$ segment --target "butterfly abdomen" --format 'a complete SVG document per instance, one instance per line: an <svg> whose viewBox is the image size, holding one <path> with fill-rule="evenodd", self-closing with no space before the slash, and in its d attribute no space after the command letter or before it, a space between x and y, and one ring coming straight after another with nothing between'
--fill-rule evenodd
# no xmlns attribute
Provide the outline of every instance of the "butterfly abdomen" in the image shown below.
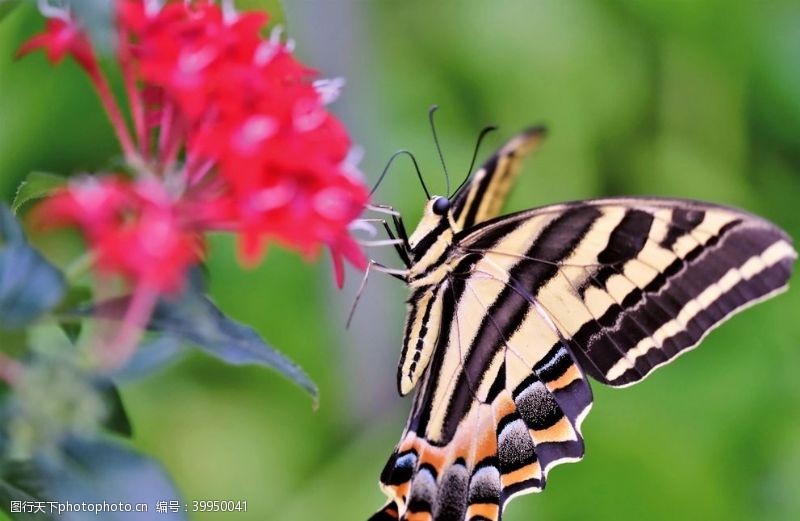
<svg viewBox="0 0 800 521"><path fill-rule="evenodd" d="M403 342L400 359L398 366L397 383L399 393L404 396L412 390L427 367L438 339L442 313L442 293L448 290L446 284L440 287L429 286L413 289L408 302L408 311Z"/></svg>

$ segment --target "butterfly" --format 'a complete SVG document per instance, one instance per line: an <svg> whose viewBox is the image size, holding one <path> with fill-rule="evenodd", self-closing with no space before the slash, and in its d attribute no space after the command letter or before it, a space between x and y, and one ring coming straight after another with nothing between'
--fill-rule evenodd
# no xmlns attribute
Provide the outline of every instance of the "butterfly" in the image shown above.
<svg viewBox="0 0 800 521"><path fill-rule="evenodd" d="M381 474L379 484L390 500L371 520L496 521L514 496L543 490L549 471L558 464L578 461L585 455L581 426L593 403L588 377L612 387L629 387L696 346L709 332L734 313L785 290L797 255L788 234L764 219L737 209L689 200L634 197L606 198L564 203L498 216L523 160L540 143L546 131L540 126L524 131L506 143L450 197L430 196L419 224L409 236L398 214L384 206L394 221L396 232L389 231L406 270L385 270L404 281L411 290L396 383L402 396L417 388L405 430Z"/></svg>

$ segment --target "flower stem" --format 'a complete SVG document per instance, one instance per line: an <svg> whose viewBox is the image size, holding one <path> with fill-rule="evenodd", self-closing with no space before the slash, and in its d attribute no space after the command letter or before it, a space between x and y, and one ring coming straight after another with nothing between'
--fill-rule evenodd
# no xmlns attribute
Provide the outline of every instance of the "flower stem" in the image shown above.
<svg viewBox="0 0 800 521"><path fill-rule="evenodd" d="M142 156L147 160L150 156L150 142L145 117L145 110L141 94L137 88L134 72L130 64L130 60L122 59L120 61L126 91L131 107L131 112L135 131L137 138L139 150Z"/></svg>
<svg viewBox="0 0 800 521"><path fill-rule="evenodd" d="M134 290L120 329L116 336L108 346L96 345L96 352L102 368L111 371L117 370L126 364L134 354L149 319L155 307L159 293L146 286L140 286Z"/></svg>
<svg viewBox="0 0 800 521"><path fill-rule="evenodd" d="M92 82L97 92L101 102L107 114L116 134L126 160L130 164L134 166L138 166L142 163L136 151L125 120L113 94L106 78L100 71L90 71Z"/></svg>
<svg viewBox="0 0 800 521"><path fill-rule="evenodd" d="M212 169L215 165L215 161L211 159L200 162L196 162L197 166L187 171L188 184L193 187L199 184Z"/></svg>
<svg viewBox="0 0 800 521"><path fill-rule="evenodd" d="M181 121L176 116L176 107L173 101L166 101L162 109L162 114L159 139L159 151L163 174L167 174L173 170L179 154L183 140L182 130L183 126Z"/></svg>

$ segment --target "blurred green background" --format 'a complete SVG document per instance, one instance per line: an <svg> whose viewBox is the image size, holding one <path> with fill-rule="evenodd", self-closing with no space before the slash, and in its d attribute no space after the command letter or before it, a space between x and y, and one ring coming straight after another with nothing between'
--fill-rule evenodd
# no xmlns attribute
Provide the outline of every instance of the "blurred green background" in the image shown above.
<svg viewBox="0 0 800 521"><path fill-rule="evenodd" d="M439 103L438 128L450 169L459 177L466 171L477 132L484 124L499 123L482 155L527 124L545 122L552 130L545 145L529 163L507 207L512 210L566 200L624 193L688 197L743 207L771 219L800 238L800 4L794 0L762 2L611 0L592 2L385 2L309 0L289 3L283 13L276 2L238 2L238 6L267 6L297 41L298 54L326 76L345 76L349 84L335 107L365 151L363 170L373 181L392 151L405 147L416 152L430 187L443 192L444 180L426 122L426 107ZM394 380L406 295L400 282L374 277L350 332L344 330L344 319L359 277L351 271L346 292L334 291L326 258L313 266L275 247L261 267L248 272L237 265L233 240L214 237L209 261L212 295L228 314L257 328L268 340L298 361L321 386L321 406L314 412L305 393L271 372L255 368L230 368L199 354L122 391L134 424L136 446L162 461L187 499L248 500L248 513L195 515L193 521L221 519L347 521L365 519L384 502L376 480L402 429L410 403L396 396ZM546 493L512 501L504 519L784 520L800 519L800 279L788 293L738 316L708 337L701 348L632 389L617 391L595 386L595 406L584 427L588 453L582 463L553 470ZM32 169L66 173L96 170L117 152L113 137L85 78L72 63L51 69L41 55L14 62L14 49L41 24L32 8L20 9L0 24L0 195L8 203L18 182ZM377 193L378 200L396 205L413 224L420 214L423 195L407 164L401 164ZM387 252L376 252L379 259L398 264Z"/></svg>

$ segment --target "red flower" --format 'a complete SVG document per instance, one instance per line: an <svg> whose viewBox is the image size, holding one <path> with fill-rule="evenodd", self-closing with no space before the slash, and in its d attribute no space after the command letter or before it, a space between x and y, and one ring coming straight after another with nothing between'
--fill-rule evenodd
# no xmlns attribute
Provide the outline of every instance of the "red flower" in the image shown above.
<svg viewBox="0 0 800 521"><path fill-rule="evenodd" d="M201 259L204 244L198 232L191 228L190 216L182 211L181 204L172 200L159 184L150 182L132 184L117 178L85 178L58 192L37 207L37 219L42 225L50 227L79 226L95 257L96 266L103 273L122 276L138 287L145 287L158 293L173 292L181 288L187 269Z"/></svg>
<svg viewBox="0 0 800 521"><path fill-rule="evenodd" d="M243 258L250 263L259 259L268 241L275 241L309 256L329 247L340 285L344 260L364 269L366 260L348 230L367 202L368 192L346 160L352 144L345 128L326 108L331 93L319 93L314 84L316 72L297 60L289 47L276 38L264 39L261 33L268 20L266 14L249 12L232 15L211 1L167 1L164 6L142 0L117 0L118 58L131 108L133 136L104 77L96 66L88 40L74 23L51 19L46 33L31 40L21 50L21 55L43 47L54 62L70 54L89 71L131 166L146 182L132 183L106 178L92 186L83 184L60 193L42 207L42 215L48 222L78 225L97 254L98 268L165 291L175 288L184 269L200 259L203 232L214 229L240 233Z"/></svg>
<svg viewBox="0 0 800 521"><path fill-rule="evenodd" d="M39 49L43 49L51 63L57 64L67 55L71 55L81 66L91 74L95 74L98 70L96 58L89 42L82 30L75 22L58 19L48 19L44 33L34 36L21 46L17 53L19 58Z"/></svg>
<svg viewBox="0 0 800 521"><path fill-rule="evenodd" d="M264 169L262 179L255 182L256 187L249 187L234 194L236 217L246 240L243 252L248 260L255 260L261 253L261 238L272 238L307 255L314 255L320 246L327 246L336 251L341 250L346 258L359 267L364 268L365 261L351 252L353 243L348 234L348 226L361 212L368 196L365 188L359 183L340 172L323 172L311 170L285 172L279 171L280 165L270 165Z"/></svg>

